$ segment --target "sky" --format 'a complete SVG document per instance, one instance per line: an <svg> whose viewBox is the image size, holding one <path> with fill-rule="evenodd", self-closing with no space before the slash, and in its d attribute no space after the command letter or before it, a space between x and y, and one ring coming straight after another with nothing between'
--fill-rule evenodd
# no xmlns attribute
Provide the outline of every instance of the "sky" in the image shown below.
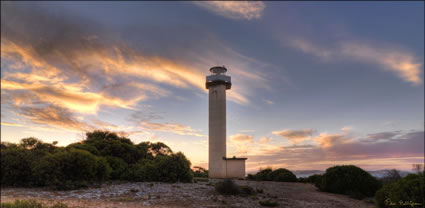
<svg viewBox="0 0 425 208"><path fill-rule="evenodd" d="M193 165L207 167L208 155L208 92L205 88L205 78L212 66L225 66L232 79L232 89L227 91L227 156L247 157L247 173L267 167L295 170L322 170L335 165L352 164L368 170L393 168L410 171L412 163L424 163L424 2L281 2L243 1L127 2L61 2L1 2L1 142L18 142L24 137L36 137L46 142L58 141L58 145L66 145L83 140L85 132L97 129L113 131L128 136L135 144L143 141L164 142L174 151L182 151L191 161Z"/></svg>

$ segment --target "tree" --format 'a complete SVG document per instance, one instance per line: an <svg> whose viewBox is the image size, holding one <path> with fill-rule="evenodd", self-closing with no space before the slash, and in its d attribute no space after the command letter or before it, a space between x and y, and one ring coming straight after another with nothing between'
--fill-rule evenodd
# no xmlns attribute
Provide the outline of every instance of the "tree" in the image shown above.
<svg viewBox="0 0 425 208"><path fill-rule="evenodd" d="M424 164L412 164L412 170L419 174L420 173L423 171L424 171Z"/></svg>

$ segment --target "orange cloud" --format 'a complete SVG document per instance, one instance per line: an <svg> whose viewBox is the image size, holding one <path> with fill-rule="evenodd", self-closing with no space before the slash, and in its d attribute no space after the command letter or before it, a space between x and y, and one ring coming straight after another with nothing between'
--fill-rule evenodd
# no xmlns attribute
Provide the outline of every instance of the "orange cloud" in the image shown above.
<svg viewBox="0 0 425 208"><path fill-rule="evenodd" d="M315 137L314 141L315 140L318 144L319 143L322 148L328 148L333 146L337 143L339 143L344 142L345 138L343 134L336 134L320 133L319 136Z"/></svg>
<svg viewBox="0 0 425 208"><path fill-rule="evenodd" d="M368 44L356 43L344 43L341 50L343 54L349 56L362 60L374 62L384 67L384 69L390 71L394 73L402 79L415 85L422 84L421 71L422 64L415 61L415 57L410 54L405 52L394 50L375 48Z"/></svg>
<svg viewBox="0 0 425 208"><path fill-rule="evenodd" d="M231 141L239 143L249 143L253 141L253 136L242 134L237 134L235 135L231 135L230 138Z"/></svg>
<svg viewBox="0 0 425 208"><path fill-rule="evenodd" d="M371 44L358 41L345 41L341 43L334 48L329 48L323 47L301 38L293 38L286 41L288 45L297 49L305 53L311 54L320 58L326 61L333 61L336 59L345 58L349 58L364 62L368 62L380 65L383 70L389 71L395 74L403 80L411 83L414 85L422 84L423 81L421 77L423 64L417 61L416 57L410 53L393 47L382 47Z"/></svg>
<svg viewBox="0 0 425 208"><path fill-rule="evenodd" d="M41 101L58 105L69 109L76 112L95 114L99 109L100 105L113 106L125 108L131 108L131 106L136 104L136 103L144 98L143 94L130 100L124 100L117 97L113 97L105 95L102 93L84 92L82 88L71 85L62 84L58 85L47 85L39 83L29 83L29 84L10 81L2 79L1 82L2 86L2 90L25 90L29 91ZM14 104L19 104L19 100Z"/></svg>
<svg viewBox="0 0 425 208"><path fill-rule="evenodd" d="M42 107L23 107L19 108L18 114L30 120L34 123L47 125L74 131L84 131L93 130L94 127L73 117L71 113L65 109L55 106L49 105Z"/></svg>
<svg viewBox="0 0 425 208"><path fill-rule="evenodd" d="M262 143L269 143L271 140L272 139L267 137L264 137L260 138L259 142Z"/></svg>
<svg viewBox="0 0 425 208"><path fill-rule="evenodd" d="M297 130L290 130L286 129L288 130L273 131L272 134L278 135L286 138L295 144L301 143L309 139L311 139L312 134L312 130L311 129Z"/></svg>

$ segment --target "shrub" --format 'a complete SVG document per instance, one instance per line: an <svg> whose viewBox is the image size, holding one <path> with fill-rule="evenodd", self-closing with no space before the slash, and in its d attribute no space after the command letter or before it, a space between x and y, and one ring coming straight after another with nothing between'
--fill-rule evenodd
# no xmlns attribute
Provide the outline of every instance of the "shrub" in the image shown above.
<svg viewBox="0 0 425 208"><path fill-rule="evenodd" d="M271 179L269 180L284 182L296 182L297 180L296 176L290 171L286 169L282 168L279 168L269 173L267 178Z"/></svg>
<svg viewBox="0 0 425 208"><path fill-rule="evenodd" d="M156 157L160 159L157 163L157 172L159 173L159 177L160 177L158 181L167 182L191 182L193 178L193 176L192 172L190 168L191 164L189 160L187 159L183 153L179 152L177 153L166 156L164 156ZM158 160L153 160L156 161Z"/></svg>
<svg viewBox="0 0 425 208"><path fill-rule="evenodd" d="M297 180L296 176L290 171L286 169L282 168L277 169L273 171L271 168L267 168L262 170L261 170L257 173L254 175L248 174L248 180L253 180L266 181L272 181L291 182L296 182Z"/></svg>
<svg viewBox="0 0 425 208"><path fill-rule="evenodd" d="M259 203L261 206L272 207L278 206L278 203L273 201L267 200L261 200L263 201L259 201Z"/></svg>
<svg viewBox="0 0 425 208"><path fill-rule="evenodd" d="M1 185L23 186L27 186L30 184L30 180L32 176L31 166L32 162L32 158L29 151L18 147L9 148L1 151Z"/></svg>
<svg viewBox="0 0 425 208"><path fill-rule="evenodd" d="M158 155L152 160L145 159L140 161L136 164L130 166L124 174L124 178L128 180L135 181L149 181L172 182L191 182L193 178L192 172L190 168L190 161L186 159L183 153L179 152L174 154L168 155Z"/></svg>
<svg viewBox="0 0 425 208"><path fill-rule="evenodd" d="M320 190L333 193L349 195L356 198L361 198L365 196L369 197L374 196L375 192L381 187L380 182L376 178L372 176L367 172L360 168L352 165L343 165L341 166L335 166L327 169L325 173L321 176L321 182L319 188Z"/></svg>
<svg viewBox="0 0 425 208"><path fill-rule="evenodd" d="M231 180L229 179L225 179L225 180L217 182L215 185L215 190L219 193L223 195L237 195L241 193L240 187Z"/></svg>
<svg viewBox="0 0 425 208"><path fill-rule="evenodd" d="M64 204L59 202L51 206L47 206L33 199L28 199L30 200L15 200L15 201L11 203L9 202L5 203L1 203L1 207L4 208L67 208L68 206Z"/></svg>
<svg viewBox="0 0 425 208"><path fill-rule="evenodd" d="M267 168L262 170L261 170L257 173L254 175L255 180L264 181L270 181L272 180L269 176L270 173L272 173L272 169L271 168Z"/></svg>
<svg viewBox="0 0 425 208"><path fill-rule="evenodd" d="M68 150L72 148L77 149L79 149L87 151L94 155L99 156L100 154L100 153L96 147L88 144L74 143L69 145L65 148Z"/></svg>
<svg viewBox="0 0 425 208"><path fill-rule="evenodd" d="M247 180L255 180L255 176L251 174L248 174L247 176Z"/></svg>
<svg viewBox="0 0 425 208"><path fill-rule="evenodd" d="M110 179L114 180L117 179L121 179L123 175L128 167L128 165L125 161L120 158L111 156L107 156L106 159L106 160L111 168Z"/></svg>
<svg viewBox="0 0 425 208"><path fill-rule="evenodd" d="M319 174L315 174L310 176L306 179L306 182L316 184L317 182L321 182L321 175Z"/></svg>
<svg viewBox="0 0 425 208"><path fill-rule="evenodd" d="M182 152L174 153L166 144L159 142L155 143L143 142L136 145L129 139L116 133L107 131L86 132L87 138L81 142L68 145L67 147L56 147L57 141L50 144L32 137L23 139L17 144L2 142L0 146L1 154L1 185L24 186L50 186L59 189L70 189L84 187L93 184L99 184L108 179L126 179L132 181L191 182L194 174L190 168L191 163ZM208 177L208 171L204 169L199 169L199 176Z"/></svg>
<svg viewBox="0 0 425 208"><path fill-rule="evenodd" d="M38 178L37 185L42 185L52 186L58 189L69 189L85 187L94 182L100 183L107 179L111 171L109 166L105 159L97 157L86 151L74 149L70 149L69 151L61 152L45 156L34 166L33 170L36 177Z"/></svg>
<svg viewBox="0 0 425 208"><path fill-rule="evenodd" d="M392 183L388 183L384 185L381 189L376 192L375 199L379 207L396 207L394 208L403 207L408 207L406 206L400 206L398 202L404 202L411 203L409 202L417 203L416 207L423 206L424 202L424 172L419 174L410 174L403 178L399 180ZM389 202L393 202L398 205L390 205Z"/></svg>
<svg viewBox="0 0 425 208"><path fill-rule="evenodd" d="M208 178L208 170L207 170L203 168L198 166L194 166L193 169L193 176L195 177L204 178Z"/></svg>
<svg viewBox="0 0 425 208"><path fill-rule="evenodd" d="M319 174L315 174L311 176L306 180L310 181L311 184L312 182L315 186L316 187L320 189L320 188L322 181L322 175Z"/></svg>
<svg viewBox="0 0 425 208"><path fill-rule="evenodd" d="M390 169L392 170L387 170L384 176L379 180L384 184L386 184L394 182L400 180L402 178L399 172L395 169Z"/></svg>

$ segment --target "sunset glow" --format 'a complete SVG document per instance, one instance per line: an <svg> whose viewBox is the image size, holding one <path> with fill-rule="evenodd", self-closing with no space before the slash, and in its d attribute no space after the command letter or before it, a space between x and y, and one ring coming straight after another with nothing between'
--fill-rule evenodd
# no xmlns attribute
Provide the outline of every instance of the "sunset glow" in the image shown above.
<svg viewBox="0 0 425 208"><path fill-rule="evenodd" d="M1 2L1 141L18 143L21 138L36 137L46 142L58 141L58 145L63 146L82 140L84 132L102 129L117 132L125 132L134 143L145 141L164 142L174 151L182 151L195 166L208 167L208 92L205 88L205 78L212 66L225 66L232 79L232 89L227 92L227 156L247 157L246 168L248 173L265 167L286 168L293 170L324 170L332 165L352 164L368 170L395 168L410 171L412 163L424 163L424 2L360 2L333 2L258 2L200 1L196 2Z"/></svg>

